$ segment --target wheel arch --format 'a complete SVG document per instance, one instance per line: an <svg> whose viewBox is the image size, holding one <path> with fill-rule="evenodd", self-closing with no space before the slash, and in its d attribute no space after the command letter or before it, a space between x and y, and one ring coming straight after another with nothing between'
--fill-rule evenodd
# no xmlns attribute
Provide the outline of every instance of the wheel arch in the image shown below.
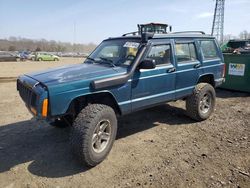
<svg viewBox="0 0 250 188"><path fill-rule="evenodd" d="M102 104L107 105L113 108L113 109L117 115L121 115L122 113L121 109L120 108L116 99L112 93L108 91L102 91L104 92L91 93L86 95L82 95L78 96L71 100L70 104L69 104L67 109L66 114L78 114L83 108L89 104Z"/></svg>
<svg viewBox="0 0 250 188"><path fill-rule="evenodd" d="M207 74L204 74L200 76L197 82L197 84L202 83L208 83L214 87L215 87L215 84L214 75L211 73Z"/></svg>

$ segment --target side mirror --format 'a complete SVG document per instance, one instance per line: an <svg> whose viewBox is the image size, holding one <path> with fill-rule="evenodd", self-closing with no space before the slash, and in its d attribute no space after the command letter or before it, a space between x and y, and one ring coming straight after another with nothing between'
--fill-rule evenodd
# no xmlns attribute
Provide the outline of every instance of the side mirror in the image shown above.
<svg viewBox="0 0 250 188"><path fill-rule="evenodd" d="M140 63L138 68L141 69L154 69L156 66L155 60L151 59L145 59Z"/></svg>

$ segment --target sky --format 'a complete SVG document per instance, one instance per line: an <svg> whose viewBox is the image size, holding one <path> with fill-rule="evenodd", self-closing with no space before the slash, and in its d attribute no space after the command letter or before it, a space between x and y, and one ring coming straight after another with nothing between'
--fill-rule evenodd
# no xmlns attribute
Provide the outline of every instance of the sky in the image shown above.
<svg viewBox="0 0 250 188"><path fill-rule="evenodd" d="M28 38L33 39L41 39L52 40L75 43L98 43L109 37L119 36L125 33L137 30L137 23L143 23L154 22L167 23L173 26L173 31L200 30L211 33L215 0L45 0L41 1L29 0L0 0L0 39L4 39L11 36ZM230 34L238 36L241 31L246 30L250 32L250 0L226 0L225 5L225 13L224 34Z"/></svg>

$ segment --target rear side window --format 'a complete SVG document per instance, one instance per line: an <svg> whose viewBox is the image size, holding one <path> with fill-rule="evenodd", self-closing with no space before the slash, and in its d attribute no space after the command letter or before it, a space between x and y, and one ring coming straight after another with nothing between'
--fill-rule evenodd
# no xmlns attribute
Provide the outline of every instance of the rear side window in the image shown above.
<svg viewBox="0 0 250 188"><path fill-rule="evenodd" d="M188 62L197 60L196 52L195 50L194 43L177 43L176 45L175 43L175 47L177 62L180 63L188 63Z"/></svg>
<svg viewBox="0 0 250 188"><path fill-rule="evenodd" d="M204 59L209 59L218 58L217 49L216 51L216 46L213 40L204 40L200 41L200 44Z"/></svg>
<svg viewBox="0 0 250 188"><path fill-rule="evenodd" d="M148 59L154 59L156 64L156 65L161 66L159 65L170 64L171 62L171 49L169 44L166 44L162 45L158 45L152 46L152 47L149 52L147 56Z"/></svg>

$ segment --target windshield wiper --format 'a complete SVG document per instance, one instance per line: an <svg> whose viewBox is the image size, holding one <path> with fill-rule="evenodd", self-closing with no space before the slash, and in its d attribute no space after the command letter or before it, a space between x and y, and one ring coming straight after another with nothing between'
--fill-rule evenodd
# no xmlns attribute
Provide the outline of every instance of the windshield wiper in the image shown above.
<svg viewBox="0 0 250 188"><path fill-rule="evenodd" d="M102 57L98 57L105 62L106 62L114 67L116 67L116 66L111 59L106 58Z"/></svg>
<svg viewBox="0 0 250 188"><path fill-rule="evenodd" d="M96 60L94 58L88 57L87 56L86 60L90 60L96 63Z"/></svg>

